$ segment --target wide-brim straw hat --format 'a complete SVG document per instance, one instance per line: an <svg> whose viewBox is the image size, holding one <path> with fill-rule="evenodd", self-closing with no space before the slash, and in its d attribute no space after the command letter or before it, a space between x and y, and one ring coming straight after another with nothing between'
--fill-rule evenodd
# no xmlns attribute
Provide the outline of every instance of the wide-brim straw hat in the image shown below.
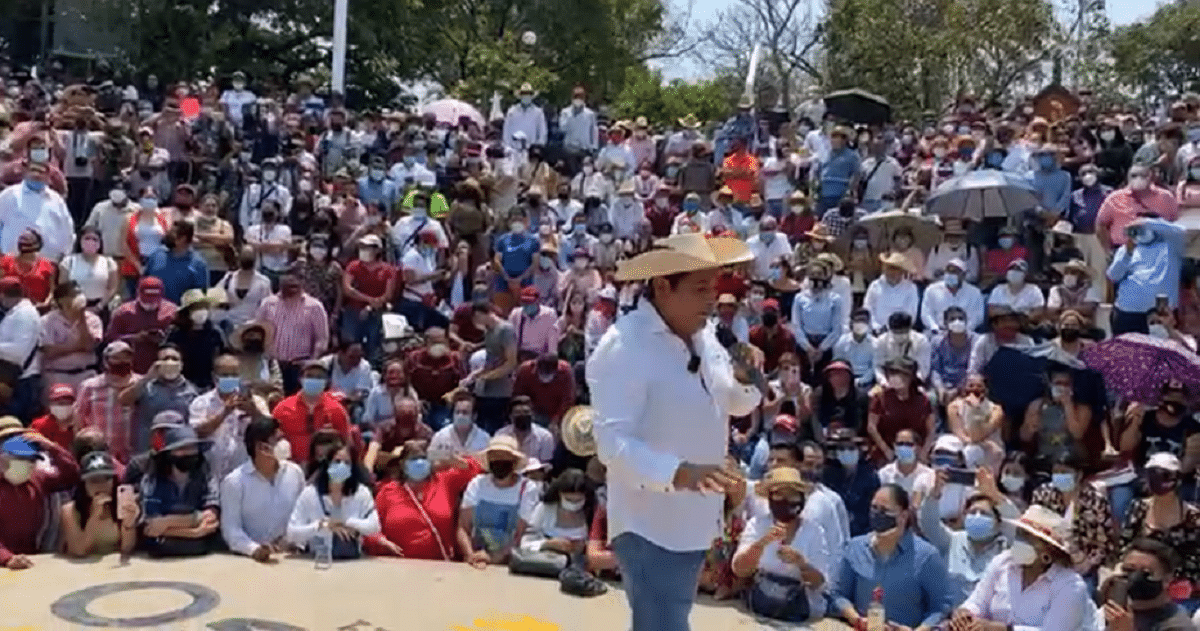
<svg viewBox="0 0 1200 631"><path fill-rule="evenodd" d="M701 123L694 114L690 113L678 120L681 127L692 129L700 127Z"/></svg>
<svg viewBox="0 0 1200 631"><path fill-rule="evenodd" d="M797 469L789 467L781 467L769 471L760 481L755 484L755 493L761 497L768 497L773 489L779 487L793 487L807 494L811 488L811 484L803 478Z"/></svg>
<svg viewBox="0 0 1200 631"><path fill-rule="evenodd" d="M275 328L273 324L267 321L251 320L238 327L229 337L230 346L235 350L239 351L243 350L243 338L246 332L255 328L261 328L264 333L264 349L271 349L275 335Z"/></svg>
<svg viewBox="0 0 1200 631"><path fill-rule="evenodd" d="M823 223L817 222L810 231L806 232L804 236L808 237L810 239L815 239L830 242L834 240L834 237L830 234L827 226Z"/></svg>
<svg viewBox="0 0 1200 631"><path fill-rule="evenodd" d="M597 450L593 430L593 423L595 416L595 409L587 406L576 406L566 412L560 424L560 437L565 447L572 453L581 457L590 457L596 454Z"/></svg>
<svg viewBox="0 0 1200 631"><path fill-rule="evenodd" d="M647 280L653 278L716 269L735 264L745 263L754 260L754 254L743 241L734 237L710 237L697 233L675 235L657 240L649 250L629 260L619 261L614 280L622 282Z"/></svg>
<svg viewBox="0 0 1200 631"><path fill-rule="evenodd" d="M1069 524L1063 517L1051 510L1039 505L1031 505L1020 518L1005 520L1015 528L1050 545L1069 557L1071 553L1069 543Z"/></svg>
<svg viewBox="0 0 1200 631"><path fill-rule="evenodd" d="M897 267L910 274L914 273L910 260L905 256L897 252L890 252L885 254L881 254L879 258L881 263L885 266Z"/></svg>
<svg viewBox="0 0 1200 631"><path fill-rule="evenodd" d="M515 470L520 472L525 466L527 461L527 457L520 449L519 443L513 436L494 436L486 448L478 453L477 461L483 463L488 463L488 454L497 452L509 454L516 458Z"/></svg>

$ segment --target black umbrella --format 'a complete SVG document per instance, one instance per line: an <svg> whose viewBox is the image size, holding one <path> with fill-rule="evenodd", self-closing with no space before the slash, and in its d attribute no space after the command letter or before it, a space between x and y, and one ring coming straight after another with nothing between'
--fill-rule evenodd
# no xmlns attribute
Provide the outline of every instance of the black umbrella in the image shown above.
<svg viewBox="0 0 1200 631"><path fill-rule="evenodd" d="M875 125L889 122L891 118L891 106L883 97L855 88L831 93L824 98L827 113L831 113L838 118L854 123L859 123L869 125Z"/></svg>

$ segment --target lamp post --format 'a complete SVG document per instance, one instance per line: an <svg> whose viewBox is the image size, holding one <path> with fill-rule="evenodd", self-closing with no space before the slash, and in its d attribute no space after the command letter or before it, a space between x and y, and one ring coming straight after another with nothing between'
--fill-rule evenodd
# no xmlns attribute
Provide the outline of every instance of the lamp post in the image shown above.
<svg viewBox="0 0 1200 631"><path fill-rule="evenodd" d="M344 94L345 86L345 64L346 60L348 0L335 0L334 7L334 16L332 54L331 85L333 92Z"/></svg>

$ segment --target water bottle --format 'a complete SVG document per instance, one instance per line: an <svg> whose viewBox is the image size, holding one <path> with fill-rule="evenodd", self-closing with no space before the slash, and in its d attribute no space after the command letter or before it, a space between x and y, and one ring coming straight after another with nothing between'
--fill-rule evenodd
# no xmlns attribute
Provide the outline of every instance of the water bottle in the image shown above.
<svg viewBox="0 0 1200 631"><path fill-rule="evenodd" d="M313 549L315 561L315 569L320 570L329 569L332 565L332 559L333 535L331 529L323 521L318 530L311 543Z"/></svg>
<svg viewBox="0 0 1200 631"><path fill-rule="evenodd" d="M866 627L867 631L885 631L887 625L883 600L883 591L882 587L878 586L873 590L873 597L867 611L866 620L867 620Z"/></svg>

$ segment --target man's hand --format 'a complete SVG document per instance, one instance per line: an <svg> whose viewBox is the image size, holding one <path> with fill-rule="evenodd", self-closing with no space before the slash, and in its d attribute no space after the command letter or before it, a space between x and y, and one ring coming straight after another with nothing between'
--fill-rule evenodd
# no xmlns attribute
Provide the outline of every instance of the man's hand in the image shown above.
<svg viewBox="0 0 1200 631"><path fill-rule="evenodd" d="M255 403L252 395L239 396L236 402L236 409L249 416L253 416L258 414L258 409Z"/></svg>
<svg viewBox="0 0 1200 631"><path fill-rule="evenodd" d="M144 528L144 534L148 537L157 537L161 536L166 532L167 528L166 522L164 518L154 518L147 522Z"/></svg>
<svg viewBox="0 0 1200 631"><path fill-rule="evenodd" d="M347 526L339 524L340 525L331 526L331 530L334 537L348 541L352 541L356 536L357 532Z"/></svg>
<svg viewBox="0 0 1200 631"><path fill-rule="evenodd" d="M802 568L806 563L803 555L793 548L789 546L781 546L778 553L778 557L785 562Z"/></svg>
<svg viewBox="0 0 1200 631"><path fill-rule="evenodd" d="M251 557L252 559L260 563L268 563L271 559L271 555L273 551L271 546L267 545L260 545L252 552Z"/></svg>
<svg viewBox="0 0 1200 631"><path fill-rule="evenodd" d="M1106 623L1105 631L1134 631L1133 618L1129 611L1113 602L1109 601L1104 605L1103 610Z"/></svg>
<svg viewBox="0 0 1200 631"><path fill-rule="evenodd" d="M673 479L673 486L677 489L699 491L703 493L723 493L735 483L735 476L721 465L703 465L684 462L680 464Z"/></svg>
<svg viewBox="0 0 1200 631"><path fill-rule="evenodd" d="M972 631L977 623L973 613L961 608L954 611L949 622L949 631Z"/></svg>
<svg viewBox="0 0 1200 631"><path fill-rule="evenodd" d="M759 540L764 546L770 543L782 541L786 535L786 527L776 524Z"/></svg>
<svg viewBox="0 0 1200 631"><path fill-rule="evenodd" d="M484 569L490 564L491 558L489 554L484 550L476 550L468 557L467 562L473 567L480 570Z"/></svg>
<svg viewBox="0 0 1200 631"><path fill-rule="evenodd" d="M5 566L8 570L21 570L28 569L33 567L33 563L26 555L15 555L9 559Z"/></svg>
<svg viewBox="0 0 1200 631"><path fill-rule="evenodd" d="M990 498L996 499L1000 499L1004 497L997 486L994 475L988 467L980 467L976 469L976 486L980 493Z"/></svg>
<svg viewBox="0 0 1200 631"><path fill-rule="evenodd" d="M947 482L947 475L944 469L937 469L935 472L934 483L931 488L929 496L936 499L941 497L944 487Z"/></svg>
<svg viewBox="0 0 1200 631"><path fill-rule="evenodd" d="M1124 419L1127 425L1140 426L1145 414L1145 410L1140 403L1135 402L1128 405L1124 414Z"/></svg>
<svg viewBox="0 0 1200 631"><path fill-rule="evenodd" d="M405 555L399 545L385 538L380 537L381 544L390 552L395 556L403 558Z"/></svg>

